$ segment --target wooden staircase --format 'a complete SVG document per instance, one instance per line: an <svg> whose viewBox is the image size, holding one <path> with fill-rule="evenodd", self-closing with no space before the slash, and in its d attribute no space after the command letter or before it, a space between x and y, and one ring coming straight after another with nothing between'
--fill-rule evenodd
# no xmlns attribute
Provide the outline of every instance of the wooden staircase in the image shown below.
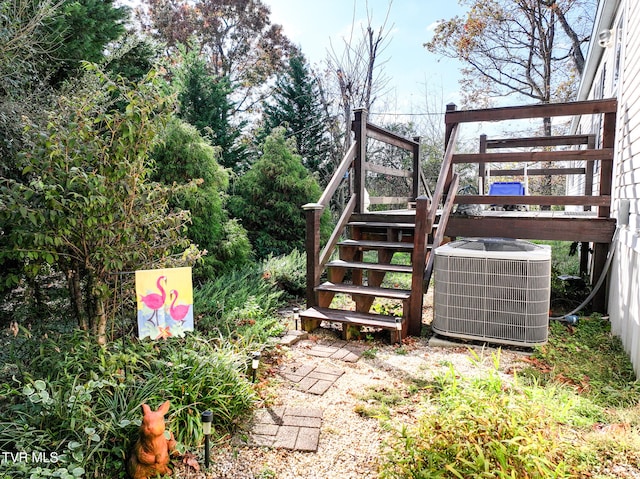
<svg viewBox="0 0 640 479"><path fill-rule="evenodd" d="M445 174L432 199L417 195L420 189L419 140L407 140L366 122L366 112L359 110L352 128L357 138L318 203L303 206L307 213L307 310L300 312L303 328L310 332L324 322L341 323L344 340L359 337L363 327L389 330L391 342L399 342L408 335L419 335L421 331L423 298L431 277L432 249L441 243L458 182L457 176L445 186ZM371 198L372 204L404 203L405 209L367 213L363 207L364 178L367 167L376 169L364 160L368 136L414 152L414 171L408 174L414 178L414 196L399 198ZM346 171L351 171L355 181L355 190L324 250L320 253L318 228L321 214ZM380 314L371 310L377 299L390 300L398 314ZM384 281L390 273L405 275L410 279L411 288L405 289ZM411 264L395 264L392 260L400 254L408 255ZM348 295L351 300L346 306L344 301L334 301L337 295ZM438 206L446 190L451 192L440 211ZM442 171L447 171L450 163L445 158ZM385 167L384 174L394 174L393 170ZM398 176L408 176L406 172L398 172ZM405 208L409 204L415 204L415 208ZM326 271L326 281L320 281Z"/></svg>
<svg viewBox="0 0 640 479"><path fill-rule="evenodd" d="M301 315L306 330L318 327L321 321L338 322L343 324L343 336L345 340L359 335L362 326L390 330L391 342L398 342L408 334L408 315L411 290L382 286L387 273L397 273L410 276L414 269L409 265L400 265L391 263L396 253L412 254L415 229L414 218L409 217L407 222L390 222L382 215L372 215L370 219L355 214L348 224L349 238L338 243L339 258L327 263L327 280L315 288L318 299L318 306L307 309ZM370 309L377 298L383 298L400 303L401 314L396 316L371 313ZM336 294L350 295L355 305L355 311L329 308ZM375 262L365 262L365 252L375 251Z"/></svg>

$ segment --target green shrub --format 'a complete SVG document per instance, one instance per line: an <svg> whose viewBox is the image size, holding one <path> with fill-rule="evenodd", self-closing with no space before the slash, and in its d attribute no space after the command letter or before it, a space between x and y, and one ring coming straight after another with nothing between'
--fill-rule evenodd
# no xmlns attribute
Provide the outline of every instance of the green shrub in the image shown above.
<svg viewBox="0 0 640 479"><path fill-rule="evenodd" d="M282 304L283 291L274 289L273 284L266 276L262 265L249 264L243 267L218 277L204 284L194 291L194 301L197 305L199 319L197 327L209 335L241 342L247 348L254 344L263 344L269 337L279 334L283 329L276 309Z"/></svg>
<svg viewBox="0 0 640 479"><path fill-rule="evenodd" d="M240 219L248 234L258 258L265 258L270 254L277 255L288 254L294 249L304 249L305 228L306 222L302 205L318 201L322 192L317 182L303 165L300 156L293 153L294 147L285 141L284 130L279 128L273 131L264 144L264 155L253 164L251 169L235 182L235 195L229 198L229 210L235 217ZM326 232L329 215L328 210L323 217L323 226Z"/></svg>
<svg viewBox="0 0 640 479"><path fill-rule="evenodd" d="M296 297L301 297L305 295L306 291L306 254L302 253L298 250L293 250L290 254L276 257L269 255L264 262L264 277L277 288L282 290L287 294Z"/></svg>
<svg viewBox="0 0 640 479"><path fill-rule="evenodd" d="M169 415L170 423L177 441L187 446L196 446L202 441L200 413L207 409L213 411L213 420L214 434L223 435L231 431L233 427L250 409L255 398L251 384L245 374L247 369L248 351L238 350L229 346L217 346L212 342L196 335L188 335L183 342L167 341L156 346L159 352L152 362L149 370L145 372L146 386L155 392L154 401L157 405L166 400L170 400L172 405Z"/></svg>
<svg viewBox="0 0 640 479"><path fill-rule="evenodd" d="M435 378L427 409L415 427L406 427L397 433L382 472L382 478L476 478L485 477L506 478L517 477L540 478L573 478L577 465L567 463L566 452L572 448L570 428L593 424L585 415L596 416L599 410L565 389L524 388L516 384L512 385L503 382L495 371L487 378L468 380L461 378L452 368L445 374Z"/></svg>
<svg viewBox="0 0 640 479"><path fill-rule="evenodd" d="M172 118L163 132L161 141L153 151L152 157L155 162L154 179L168 185L175 184L185 184L193 180L198 180L198 187L182 190L172 196L171 205L176 208L191 211L191 221L186 232L189 239L207 253L194 269L194 274L199 278L207 278L224 271L228 271L247 262L251 252L251 247L246 232L236 220L229 219L227 211L223 207L223 201L228 185L228 172L218 164L219 150L202 137L196 128L176 118Z"/></svg>

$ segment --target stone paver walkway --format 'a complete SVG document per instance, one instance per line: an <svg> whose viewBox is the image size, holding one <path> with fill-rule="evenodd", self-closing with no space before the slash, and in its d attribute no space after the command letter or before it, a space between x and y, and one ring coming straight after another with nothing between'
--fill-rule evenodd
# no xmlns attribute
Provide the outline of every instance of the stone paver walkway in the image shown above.
<svg viewBox="0 0 640 479"><path fill-rule="evenodd" d="M323 410L318 408L290 407L279 407L260 409L255 412L249 432L247 445L289 449L301 451L317 452L319 442ZM366 348L343 340L313 341L306 339L308 334L298 331L290 332L281 339L280 343L286 346L300 348L309 356L316 358L340 360L353 363L357 362ZM322 395L345 373L341 370L316 364L316 360L312 359L307 363L302 364L294 363L283 367L279 374L304 392L309 394Z"/></svg>
<svg viewBox="0 0 640 479"><path fill-rule="evenodd" d="M308 355L318 357L336 359L353 363L357 362L364 350L362 346L353 344L343 340L327 341L319 343L315 343L305 340L298 343L301 347L306 347L310 349L307 352Z"/></svg>
<svg viewBox="0 0 640 479"><path fill-rule="evenodd" d="M298 364L287 365L280 373L282 377L296 384L298 388L305 392L318 395L324 394L334 383L338 378L344 374L344 371L337 369L319 366L311 363L302 365Z"/></svg>
<svg viewBox="0 0 640 479"><path fill-rule="evenodd" d="M248 440L248 445L281 448L303 451L316 452L318 447L322 417L322 410L318 408L299 408L277 407L257 410L254 415L252 428Z"/></svg>

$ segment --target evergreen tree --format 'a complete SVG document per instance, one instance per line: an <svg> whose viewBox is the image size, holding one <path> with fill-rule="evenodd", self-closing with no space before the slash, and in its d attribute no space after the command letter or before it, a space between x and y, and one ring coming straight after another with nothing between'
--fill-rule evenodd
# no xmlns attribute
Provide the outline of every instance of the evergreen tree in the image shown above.
<svg viewBox="0 0 640 479"><path fill-rule="evenodd" d="M319 185L302 164L301 157L293 153L285 138L283 128L278 128L265 140L263 156L252 167L247 173L238 179L235 185L236 195L229 198L229 211L236 217L241 219L243 225L247 230L254 249L259 257L263 258L271 254L278 255L287 254L296 249L303 249L306 223L302 205L319 200L321 192ZM324 217L323 225L327 225L328 217Z"/></svg>
<svg viewBox="0 0 640 479"><path fill-rule="evenodd" d="M287 136L294 138L297 152L302 158L303 164L312 172L319 172L328 159L330 154L329 148L328 121L322 107L318 85L316 79L312 77L303 55L299 54L290 57L289 66L284 75L278 78L273 96L273 103L264 105L264 131L267 135L275 128L281 126L286 129Z"/></svg>
<svg viewBox="0 0 640 479"><path fill-rule="evenodd" d="M103 60L106 45L110 42L119 38L125 31L125 22L129 16L129 8L122 6L116 6L114 0L63 0L52 21L45 26L57 37L57 46L51 55L55 60L52 65L52 84L57 84L76 73L81 62L86 61L98 63Z"/></svg>
<svg viewBox="0 0 640 479"><path fill-rule="evenodd" d="M193 180L199 183L197 187L178 191L172 196L171 205L179 210L188 210L191 214L191 223L188 227L187 237L202 250L208 251L201 262L194 270L195 276L206 278L218 273L232 269L246 262L250 256L251 248L246 232L235 219L230 219L223 207L224 195L228 187L228 174L216 161L218 147L214 147L201 136L196 128L174 117L169 123L162 136L162 141L154 150L152 157L155 161L154 179L168 185L176 184L186 184Z"/></svg>
<svg viewBox="0 0 640 479"><path fill-rule="evenodd" d="M238 125L233 125L231 121L235 109L230 97L234 89L226 77L215 77L210 74L206 62L193 50L188 53L183 53L183 62L176 74L178 97L180 108L179 116L186 121L194 126L216 146L221 147L220 164L237 172L242 171L246 166L246 157L245 148L239 141L241 130L247 122L242 122Z"/></svg>
<svg viewBox="0 0 640 479"><path fill-rule="evenodd" d="M118 46L113 53L108 56L106 68L109 72L122 76L131 80L136 81L143 77L150 71L161 56L161 51L160 46L148 38L140 37L137 34L129 32L123 38L118 41Z"/></svg>

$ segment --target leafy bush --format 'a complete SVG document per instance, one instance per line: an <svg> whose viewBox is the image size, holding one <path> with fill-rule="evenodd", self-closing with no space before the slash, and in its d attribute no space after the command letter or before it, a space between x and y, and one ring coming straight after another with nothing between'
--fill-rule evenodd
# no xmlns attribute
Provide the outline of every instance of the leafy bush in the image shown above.
<svg viewBox="0 0 640 479"><path fill-rule="evenodd" d="M274 289L262 266L255 264L249 264L244 267L228 273L206 283L194 291L194 300L198 305L199 317L198 328L212 335L241 341L248 347L254 343L260 344L283 330L277 315L277 308L282 302L283 291Z"/></svg>
<svg viewBox="0 0 640 479"><path fill-rule="evenodd" d="M264 260L264 275L269 282L286 293L295 297L300 297L305 295L306 289L306 255L298 250L293 250L290 254L277 257L270 255Z"/></svg>
<svg viewBox="0 0 640 479"><path fill-rule="evenodd" d="M112 272L138 269L143 262L146 267L169 263L168 250L185 252L172 259L183 265L189 263L190 241L182 235L189 216L187 211L171 211L166 207L169 196L177 187L165 187L149 181L148 152L157 140L157 135L173 110L171 98L164 96L156 74L151 72L134 85L121 78L112 79L93 66L86 65L86 74L74 90L60 96L52 107L46 125L29 124L30 139L16 164L22 171L22 179L3 181L0 187L3 205L0 211L0 224L11 224L11 229L4 234L0 257L20 261L27 276L34 277L44 263L68 275L70 296L80 327L93 333L95 340L104 344L107 340L108 318L108 300L112 294ZM17 283L19 277L8 278Z"/></svg>
<svg viewBox="0 0 640 479"><path fill-rule="evenodd" d="M29 477L124 477L123 462L137 434L141 418L140 405L147 402L154 409L166 399L172 401L167 424L183 448L198 446L202 439L200 428L200 412L206 409L213 410L215 434L222 436L228 433L250 409L256 396L246 374L251 350L261 349L269 337L281 332L282 328L276 310L282 303L283 291L274 288L274 283L265 278L263 266L252 264L229 273L194 290L198 316L197 331L182 338L170 338L164 341L114 341L103 347L87 340L87 334L63 326L64 321L56 321L57 329L48 329L45 334L21 330L17 337L3 338L0 359L0 451L45 451L57 453L55 465L19 462L6 464L9 478ZM41 331L45 323L39 323L36 329Z"/></svg>
<svg viewBox="0 0 640 479"><path fill-rule="evenodd" d="M169 417L177 441L187 446L197 446L202 440L200 413L208 409L213 412L213 426L219 436L231 431L236 422L249 411L255 398L251 385L246 376L248 351L235 349L228 345L217 346L211 341L195 335L188 335L183 342L166 341L155 346L159 351L145 374L145 387L155 391L154 401L158 404L165 400L170 400L172 404Z"/></svg>
<svg viewBox="0 0 640 479"><path fill-rule="evenodd" d="M236 220L229 219L227 211L223 207L223 198L228 186L228 172L218 164L219 148L216 148L203 138L196 128L174 117L168 124L162 135L162 142L155 147L152 157L155 161L154 179L168 185L175 183L185 184L194 179L198 181L197 187L180 190L173 195L171 202L173 207L191 212L191 223L186 230L190 240L208 253L194 269L194 274L201 278L207 278L239 266L247 262L251 252L251 247L246 232Z"/></svg>

